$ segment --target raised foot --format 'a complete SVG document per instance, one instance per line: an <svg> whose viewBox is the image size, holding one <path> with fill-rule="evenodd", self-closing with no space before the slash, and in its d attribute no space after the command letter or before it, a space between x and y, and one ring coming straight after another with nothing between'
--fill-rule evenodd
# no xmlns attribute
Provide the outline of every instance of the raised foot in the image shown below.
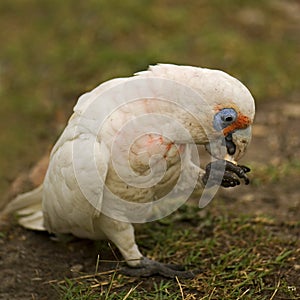
<svg viewBox="0 0 300 300"><path fill-rule="evenodd" d="M171 264L165 264L154 261L147 258L143 257L140 264L135 267L124 267L120 269L121 273L128 276L137 277L148 277L156 275L160 275L164 277L170 278L174 278L176 277L184 279L188 279L193 278L196 274L191 271L184 271L184 267Z"/></svg>
<svg viewBox="0 0 300 300"><path fill-rule="evenodd" d="M243 179L246 185L250 183L250 181L246 173L250 172L250 168L246 166L240 165L236 165L231 162L224 160L218 160L209 163L206 167L206 172L202 179L204 184L210 187L214 185L219 184L224 187L233 187L240 184L240 179ZM212 169L214 169L214 176L209 177Z"/></svg>

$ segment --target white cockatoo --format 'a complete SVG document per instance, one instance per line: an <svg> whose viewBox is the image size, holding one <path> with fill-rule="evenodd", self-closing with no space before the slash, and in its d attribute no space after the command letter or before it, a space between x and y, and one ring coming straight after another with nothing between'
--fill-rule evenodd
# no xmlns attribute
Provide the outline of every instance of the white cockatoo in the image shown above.
<svg viewBox="0 0 300 300"><path fill-rule="evenodd" d="M192 192L217 185L225 187L233 187L239 184L242 178L247 185L249 181L246 174L250 169L236 163L244 153L251 138L251 127L255 112L254 100L247 88L236 79L221 71L189 66L180 66L168 64L158 64L132 77L114 79L104 83L79 98L68 124L52 150L48 169L43 184L31 192L20 195L6 207L5 213L16 212L23 216L18 220L24 227L37 230L44 230L58 234L70 233L78 237L96 240L105 239L111 240L121 252L127 264L123 269L126 274L144 276L159 274L170 277L191 275L175 267L156 262L143 256L137 247L132 223L141 223L157 219L172 212L190 196ZM195 161L194 145L203 145L214 158L204 169L200 168L199 159Z"/></svg>

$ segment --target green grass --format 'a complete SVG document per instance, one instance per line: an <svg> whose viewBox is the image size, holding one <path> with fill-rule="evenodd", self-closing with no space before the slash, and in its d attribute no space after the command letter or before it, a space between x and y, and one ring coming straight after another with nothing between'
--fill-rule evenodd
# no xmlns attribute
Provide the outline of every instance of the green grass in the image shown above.
<svg viewBox="0 0 300 300"><path fill-rule="evenodd" d="M113 271L80 276L74 279L66 279L54 285L62 299L250 299L297 299L300 295L296 275L295 266L300 259L299 244L296 233L300 228L300 223L277 223L276 220L245 216L236 217L229 215L222 217L215 215L200 217L195 206L183 206L179 212L165 219L171 223L157 222L150 225L145 225L142 232L138 232L137 236L143 252L153 259L169 263L180 262L184 264L190 269L198 270L199 274L193 279L168 280L157 277L148 279L142 278L130 278ZM289 238L285 236L285 231L289 231ZM280 229L281 234L277 234ZM271 298L275 296L280 298Z"/></svg>
<svg viewBox="0 0 300 300"><path fill-rule="evenodd" d="M300 161L297 159L293 159L291 160L287 159L287 160L274 163L259 164L255 163L251 166L255 173L255 177L253 179L252 184L259 186L267 184L274 184L282 182L285 178L292 177L297 178L300 173Z"/></svg>

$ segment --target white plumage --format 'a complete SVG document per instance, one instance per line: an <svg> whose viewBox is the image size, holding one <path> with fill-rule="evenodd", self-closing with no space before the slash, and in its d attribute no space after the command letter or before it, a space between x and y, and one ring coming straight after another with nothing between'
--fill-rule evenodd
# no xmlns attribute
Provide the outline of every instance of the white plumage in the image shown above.
<svg viewBox="0 0 300 300"><path fill-rule="evenodd" d="M163 265L144 259L135 242L132 221L124 212L110 212L117 208L106 188L129 203L149 203L162 197L174 188L183 169L186 171L192 169L199 173L195 189L203 188L203 177L206 172L191 160L191 144L206 145L209 151L208 143L216 141L229 134L236 148L234 153L225 157L236 162L243 154L252 134L250 130L255 111L253 98L247 88L234 78L223 72L195 67L160 64L151 67L146 71L138 73L134 77L115 79L104 83L80 97L67 126L51 152L50 162L43 185L35 190L19 196L8 205L5 212L17 211L21 215L20 224L27 228L41 230L45 229L54 233L71 233L79 237L94 239L109 239L118 247L129 266L145 271L139 275L150 275L164 268L161 274L168 276L181 275L180 270L166 269ZM194 102L184 104L185 107L180 107L177 100L173 103L162 100L162 95L150 98L143 97L143 89L137 92L140 96L139 101L128 102L112 112L106 107L114 107L114 98L108 95L112 89L120 90L130 94L125 87L134 85L137 79L154 79L162 79L162 93L170 100L182 97L169 87L177 83L197 94L208 103L207 107L200 104L195 106ZM236 111L236 118L218 130L214 125L214 116L225 109L230 109ZM174 135L174 121L188 129L190 138L176 130ZM225 159L224 152L213 152L216 159ZM146 134L136 134L144 126L152 130ZM93 144L93 161L87 152ZM158 171L152 177L149 159L154 158L151 163L152 171ZM98 117L101 113L104 121L99 124ZM150 86L151 93L155 95L156 89ZM137 182L136 186L129 184L130 180ZM123 97L115 91L116 99ZM186 185L192 179L185 177ZM101 101L103 107L96 106ZM125 175L127 183L120 175ZM160 114L161 119L153 114ZM165 168L161 173L161 165ZM187 102L191 99L186 95Z"/></svg>

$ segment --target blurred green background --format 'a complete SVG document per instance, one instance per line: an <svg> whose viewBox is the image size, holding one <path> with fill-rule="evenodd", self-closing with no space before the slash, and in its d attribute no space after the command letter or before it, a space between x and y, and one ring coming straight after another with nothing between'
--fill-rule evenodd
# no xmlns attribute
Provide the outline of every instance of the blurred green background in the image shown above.
<svg viewBox="0 0 300 300"><path fill-rule="evenodd" d="M9 184L20 172L33 165L55 140L64 126L79 95L110 78L130 75L137 71L146 69L148 65L163 62L193 65L221 69L238 78L248 86L259 104L268 101L289 101L299 97L299 76L300 72L299 41L299 7L295 1L261 0L244 1L240 0L192 0L188 1L168 0L133 0L123 1L87 0L83 1L63 0L0 0L0 95L1 99L0 112L0 190L5 192Z"/></svg>

